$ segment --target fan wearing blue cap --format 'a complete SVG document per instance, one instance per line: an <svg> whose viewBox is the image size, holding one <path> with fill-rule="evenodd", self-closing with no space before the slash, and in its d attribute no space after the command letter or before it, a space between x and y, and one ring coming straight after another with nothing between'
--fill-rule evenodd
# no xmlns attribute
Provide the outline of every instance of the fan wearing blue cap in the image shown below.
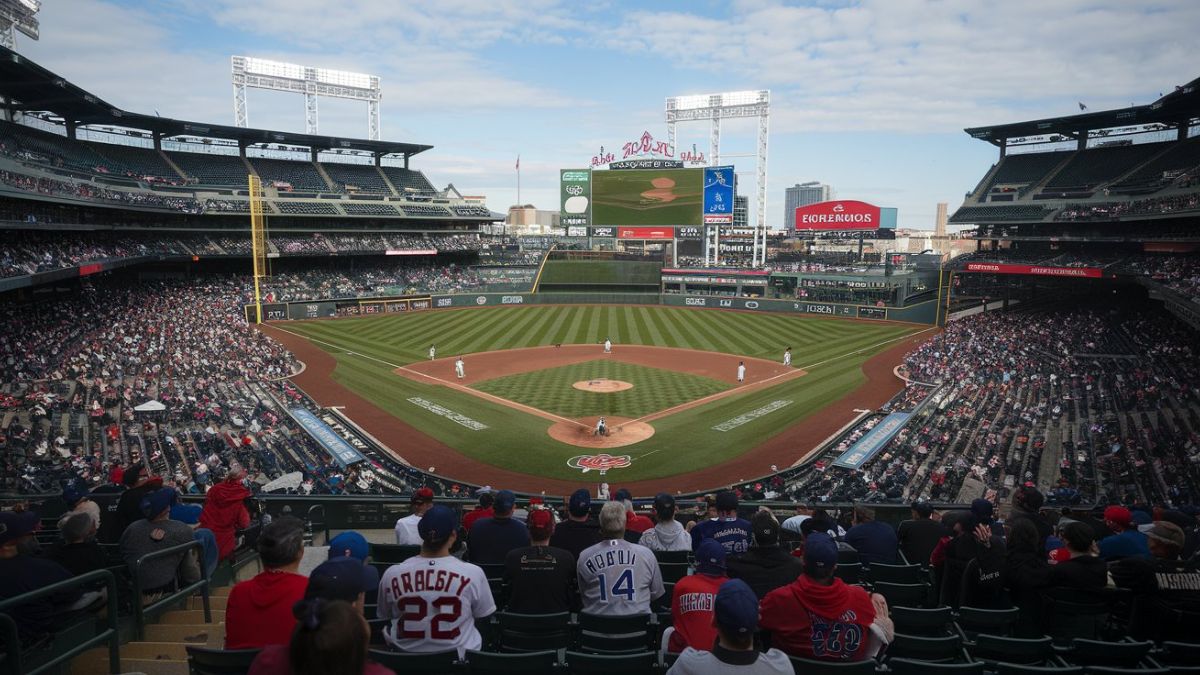
<svg viewBox="0 0 1200 675"><path fill-rule="evenodd" d="M468 534L468 554L471 562L483 565L504 565L509 551L530 546L531 540L526 524L514 518L515 494L508 490L500 490L495 496L493 504L494 513L491 518L482 518L475 522Z"/></svg>
<svg viewBox="0 0 1200 675"><path fill-rule="evenodd" d="M697 551L700 542L707 538L713 538L722 544L729 555L744 554L749 548L751 537L751 526L748 521L738 516L738 497L733 491L723 491L716 494L715 505L718 514L716 518L702 521L696 524L690 532L693 552Z"/></svg>
<svg viewBox="0 0 1200 675"><path fill-rule="evenodd" d="M146 555L196 540L189 525L169 519L170 508L177 495L174 488L160 488L148 492L141 498L139 506L143 519L135 521L124 530L119 541L119 549L122 557L132 569L138 559ZM180 553L154 559L141 565L140 572L143 591L153 592L173 584L178 576L186 585L200 580L201 574L198 561L193 551L186 551Z"/></svg>
<svg viewBox="0 0 1200 675"><path fill-rule="evenodd" d="M674 586L671 603L672 625L663 633L667 651L677 653L688 647L704 650L711 649L717 636L713 616L713 601L722 584L729 579L726 574L726 553L724 547L714 539L705 539L695 553L695 574L680 579Z"/></svg>
<svg viewBox="0 0 1200 675"><path fill-rule="evenodd" d="M590 517L591 505L591 495L587 489L579 488L569 498L567 504L567 520L557 526L550 540L550 545L568 551L577 560L584 550L600 541L601 537L598 522Z"/></svg>
<svg viewBox="0 0 1200 675"><path fill-rule="evenodd" d="M367 604L376 604L376 594L379 582L379 572L375 567L368 564L366 560L370 553L370 546L363 535L354 531L347 531L336 536L329 541L329 550L328 557L329 561L340 560L354 560L362 567L367 578Z"/></svg>
<svg viewBox="0 0 1200 675"><path fill-rule="evenodd" d="M403 651L427 653L457 649L461 658L467 649L481 649L482 639L474 621L489 616L497 610L485 573L479 566L461 561L449 554L458 536L459 521L455 511L443 505L435 505L426 512L417 525L422 541L420 555L387 568L379 585L377 618L390 620L383 633L389 646Z"/></svg>
<svg viewBox="0 0 1200 675"><path fill-rule="evenodd" d="M761 654L754 648L753 639L758 623L759 611L758 600L752 589L742 580L725 580L719 587L712 601L712 616L717 638L710 651L689 647L683 651L669 671L667 675L708 675L720 673L744 673L748 675L791 675L795 671L786 654L773 648Z"/></svg>
<svg viewBox="0 0 1200 675"><path fill-rule="evenodd" d="M37 590L51 584L70 579L72 574L58 563L30 554L28 550L40 522L38 515L30 511L0 511L0 598L9 598ZM51 630L55 615L80 597L79 589L66 592L67 598L47 596L4 610L13 619L22 640L40 638Z"/></svg>

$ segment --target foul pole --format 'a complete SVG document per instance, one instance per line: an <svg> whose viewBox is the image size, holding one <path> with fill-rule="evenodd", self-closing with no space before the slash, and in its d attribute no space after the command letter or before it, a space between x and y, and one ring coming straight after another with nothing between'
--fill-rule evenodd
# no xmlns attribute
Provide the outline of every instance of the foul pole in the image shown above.
<svg viewBox="0 0 1200 675"><path fill-rule="evenodd" d="M267 276L267 250L264 212L261 180L258 176L251 174L248 178L251 227L254 292L256 324L262 324L262 313L260 285L260 278Z"/></svg>

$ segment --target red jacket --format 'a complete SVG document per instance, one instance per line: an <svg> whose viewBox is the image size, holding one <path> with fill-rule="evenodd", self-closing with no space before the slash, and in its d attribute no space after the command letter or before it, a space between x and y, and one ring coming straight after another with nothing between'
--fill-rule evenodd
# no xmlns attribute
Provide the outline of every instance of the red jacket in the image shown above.
<svg viewBox="0 0 1200 675"><path fill-rule="evenodd" d="M225 649L259 648L273 644L289 644L296 621L292 613L293 604L303 599L308 579L298 574L267 570L244 582L239 583L231 590L227 603L225 627L226 633Z"/></svg>
<svg viewBox="0 0 1200 675"><path fill-rule="evenodd" d="M470 531L474 523L483 518L490 518L494 517L494 508L490 506L486 508L477 507L463 516L462 525L466 531Z"/></svg>
<svg viewBox="0 0 1200 675"><path fill-rule="evenodd" d="M772 591L765 596L760 605L760 627L771 634L771 646L793 656L838 661L856 661L864 659L871 637L870 628L875 618L875 609L867 592L859 587L848 585L836 577L830 586L819 585L806 575L801 575L795 582Z"/></svg>
<svg viewBox="0 0 1200 675"><path fill-rule="evenodd" d="M219 559L223 560L229 557L236 545L236 530L248 527L250 518L243 501L252 494L239 482L226 481L213 486L207 494L204 506L199 519L199 526L213 531L218 547Z"/></svg>
<svg viewBox="0 0 1200 675"><path fill-rule="evenodd" d="M678 654L688 647L703 651L711 651L718 634L714 622L714 604L716 595L721 585L730 579L725 576L714 576L707 574L695 574L683 578L674 585L671 607L674 631L671 635L667 650Z"/></svg>
<svg viewBox="0 0 1200 675"><path fill-rule="evenodd" d="M645 516L636 514L631 511L627 511L626 529L632 532L642 533L654 527L654 522L649 518Z"/></svg>

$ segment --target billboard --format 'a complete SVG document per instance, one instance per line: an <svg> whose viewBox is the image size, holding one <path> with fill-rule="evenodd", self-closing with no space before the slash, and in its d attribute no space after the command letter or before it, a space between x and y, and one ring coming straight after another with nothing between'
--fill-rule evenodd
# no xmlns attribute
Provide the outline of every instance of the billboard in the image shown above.
<svg viewBox="0 0 1200 675"><path fill-rule="evenodd" d="M852 445L833 462L833 466L854 470L860 469L863 465L872 459L907 423L910 413L898 412L889 414L873 428Z"/></svg>
<svg viewBox="0 0 1200 675"><path fill-rule="evenodd" d="M684 169L598 171L591 173L592 222L600 225L665 226L676 225L699 226L702 222L704 168Z"/></svg>
<svg viewBox="0 0 1200 675"><path fill-rule="evenodd" d="M795 227L797 231L820 230L876 230L882 228L880 207L865 202L853 200L835 200L799 207L795 211Z"/></svg>
<svg viewBox="0 0 1200 675"><path fill-rule="evenodd" d="M560 222L563 227L577 226L587 227L591 221L591 171L586 169L578 170L560 170L560 193L561 199Z"/></svg>
<svg viewBox="0 0 1200 675"><path fill-rule="evenodd" d="M733 166L704 168L704 177L703 224L733 224L733 219L735 184L735 175Z"/></svg>
<svg viewBox="0 0 1200 675"><path fill-rule="evenodd" d="M670 227L618 227L617 232L618 238L622 239L665 240L670 240L674 238L674 229Z"/></svg>
<svg viewBox="0 0 1200 675"><path fill-rule="evenodd" d="M979 262L980 263L971 262L966 265L964 272L978 272L1004 274L1068 277L1085 278L1100 278L1104 275L1102 269L1085 267L1055 267L1013 264L1006 264Z"/></svg>

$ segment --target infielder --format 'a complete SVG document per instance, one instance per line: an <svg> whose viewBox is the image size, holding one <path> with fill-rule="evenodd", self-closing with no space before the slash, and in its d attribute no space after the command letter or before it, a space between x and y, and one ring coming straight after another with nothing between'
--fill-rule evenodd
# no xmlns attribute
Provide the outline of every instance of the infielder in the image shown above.
<svg viewBox="0 0 1200 675"><path fill-rule="evenodd" d="M600 417L597 422L595 430L595 435L600 436L607 436L608 433L607 428L605 417Z"/></svg>
<svg viewBox="0 0 1200 675"><path fill-rule="evenodd" d="M465 379L465 366L464 361L461 356L456 359L454 366L455 372L458 379Z"/></svg>
<svg viewBox="0 0 1200 675"><path fill-rule="evenodd" d="M612 352L612 344L610 339L606 338L603 344L604 348L604 353L609 354Z"/></svg>
<svg viewBox="0 0 1200 675"><path fill-rule="evenodd" d="M431 345L428 352L429 360L435 360L436 356L436 345Z"/></svg>
<svg viewBox="0 0 1200 675"><path fill-rule="evenodd" d="M737 382L742 383L745 377L746 369L744 362L739 362L737 370Z"/></svg>
<svg viewBox="0 0 1200 675"><path fill-rule="evenodd" d="M790 346L786 348L783 357L783 365L790 367L792 359L791 348Z"/></svg>

